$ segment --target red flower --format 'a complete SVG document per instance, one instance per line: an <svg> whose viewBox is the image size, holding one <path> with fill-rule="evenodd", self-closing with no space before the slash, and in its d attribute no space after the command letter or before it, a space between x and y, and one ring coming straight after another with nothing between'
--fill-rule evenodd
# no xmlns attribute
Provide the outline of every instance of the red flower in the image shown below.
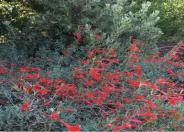
<svg viewBox="0 0 184 132"><path fill-rule="evenodd" d="M136 119L132 119L131 122L139 124L140 124L144 123L140 120Z"/></svg>
<svg viewBox="0 0 184 132"><path fill-rule="evenodd" d="M179 102L182 102L183 100L183 99L182 95L176 95L178 94L174 95L170 95L170 97L168 97L168 103L171 105L175 105Z"/></svg>
<svg viewBox="0 0 184 132"><path fill-rule="evenodd" d="M52 81L46 78L40 78L39 81L43 83L47 86L49 86L52 82Z"/></svg>
<svg viewBox="0 0 184 132"><path fill-rule="evenodd" d="M143 73L142 68L140 65L135 65L133 66L134 72L137 76L142 76Z"/></svg>
<svg viewBox="0 0 184 132"><path fill-rule="evenodd" d="M98 40L102 39L102 35L98 34L95 34L95 38Z"/></svg>
<svg viewBox="0 0 184 132"><path fill-rule="evenodd" d="M80 32L74 32L73 34L75 38L75 39L78 44L81 43L82 40L80 39L82 39L81 34Z"/></svg>
<svg viewBox="0 0 184 132"><path fill-rule="evenodd" d="M56 94L59 94L61 96L72 96L77 94L77 92L75 84L65 83L65 84L61 86L57 85L54 86L54 88L58 89L56 90Z"/></svg>
<svg viewBox="0 0 184 132"><path fill-rule="evenodd" d="M130 60L128 61L133 62L139 62L140 60L139 56L136 54L130 53L128 55L130 58Z"/></svg>
<svg viewBox="0 0 184 132"><path fill-rule="evenodd" d="M147 81L143 81L142 83L141 81L141 86L146 86L152 88L150 89L158 90L158 86L156 84L152 84L152 83Z"/></svg>
<svg viewBox="0 0 184 132"><path fill-rule="evenodd" d="M38 84L36 84L32 86L33 90L37 91L37 92L41 89L41 85L37 83Z"/></svg>
<svg viewBox="0 0 184 132"><path fill-rule="evenodd" d="M47 89L39 89L38 92L39 92L41 96L43 96L47 94L48 94L49 90Z"/></svg>
<svg viewBox="0 0 184 132"><path fill-rule="evenodd" d="M136 95L135 97L137 100L141 100L144 99L144 96L140 95Z"/></svg>
<svg viewBox="0 0 184 132"><path fill-rule="evenodd" d="M129 78L131 78L132 77L134 73L133 72L125 71L123 74L127 76Z"/></svg>
<svg viewBox="0 0 184 132"><path fill-rule="evenodd" d="M58 83L62 83L62 79L58 78L54 80L56 81L54 82Z"/></svg>
<svg viewBox="0 0 184 132"><path fill-rule="evenodd" d="M89 59L94 57L94 50L89 50L87 56Z"/></svg>
<svg viewBox="0 0 184 132"><path fill-rule="evenodd" d="M156 83L162 84L166 84L169 85L171 83L165 78L158 78L160 79L156 80Z"/></svg>
<svg viewBox="0 0 184 132"><path fill-rule="evenodd" d="M42 70L38 67L21 67L20 70L22 72L34 72Z"/></svg>
<svg viewBox="0 0 184 132"><path fill-rule="evenodd" d="M168 73L173 76L176 77L177 75L172 69L168 69L167 72Z"/></svg>
<svg viewBox="0 0 184 132"><path fill-rule="evenodd" d="M27 74L25 77L25 79L29 79L27 80L32 79L36 79L40 78L40 74Z"/></svg>
<svg viewBox="0 0 184 132"><path fill-rule="evenodd" d="M118 131L122 129L128 129L132 128L132 125L130 123L126 123L123 125L121 125L114 128L113 131Z"/></svg>
<svg viewBox="0 0 184 132"><path fill-rule="evenodd" d="M60 119L60 121L68 130L68 132L81 132L81 129L79 128L79 124L76 124L73 126L67 123L62 119Z"/></svg>
<svg viewBox="0 0 184 132"><path fill-rule="evenodd" d="M120 71L119 73L118 71L114 73L108 73L107 76L108 80L111 81L115 82L119 82L119 80L121 77Z"/></svg>
<svg viewBox="0 0 184 132"><path fill-rule="evenodd" d="M0 75L3 74L7 73L8 71L8 69L6 68L1 68L0 71Z"/></svg>
<svg viewBox="0 0 184 132"><path fill-rule="evenodd" d="M171 99L168 99L168 103L171 105L176 105L177 104L177 100L173 98L169 98Z"/></svg>
<svg viewBox="0 0 184 132"><path fill-rule="evenodd" d="M123 100L123 101L127 103L131 103L133 101L129 99L130 98L125 97L121 99Z"/></svg>
<svg viewBox="0 0 184 132"><path fill-rule="evenodd" d="M74 74L73 77L77 79L83 79L84 77L85 76L81 73L76 73L78 74Z"/></svg>
<svg viewBox="0 0 184 132"><path fill-rule="evenodd" d="M94 99L93 102L98 105L101 106L103 104L104 100L105 99L100 98L98 99Z"/></svg>
<svg viewBox="0 0 184 132"><path fill-rule="evenodd" d="M28 105L31 105L27 102L24 102L21 106L21 110L24 111L28 111L30 106Z"/></svg>
<svg viewBox="0 0 184 132"><path fill-rule="evenodd" d="M145 100L143 101L147 103L145 107L146 108L153 108L151 109L157 108L157 106L153 101L149 100Z"/></svg>
<svg viewBox="0 0 184 132"><path fill-rule="evenodd" d="M45 101L47 102L43 102L42 105L43 106L49 106L51 102L52 101Z"/></svg>
<svg viewBox="0 0 184 132"><path fill-rule="evenodd" d="M83 65L85 65L89 64L89 60L82 60L79 62Z"/></svg>
<svg viewBox="0 0 184 132"><path fill-rule="evenodd" d="M122 107L123 106L121 102L117 102L114 104L118 107Z"/></svg>
<svg viewBox="0 0 184 132"><path fill-rule="evenodd" d="M141 51L140 50L135 43L132 43L129 48L129 50L135 52L140 53Z"/></svg>
<svg viewBox="0 0 184 132"><path fill-rule="evenodd" d="M138 88L140 84L140 82L136 80L129 80L128 82L131 87L134 88Z"/></svg>
<svg viewBox="0 0 184 132"><path fill-rule="evenodd" d="M149 118L151 120L157 120L157 115L152 113L153 112L148 111L146 112L144 112L139 115Z"/></svg>
<svg viewBox="0 0 184 132"><path fill-rule="evenodd" d="M86 86L93 86L94 85L94 81L92 80L86 80L85 83Z"/></svg>
<svg viewBox="0 0 184 132"><path fill-rule="evenodd" d="M87 97L89 98L92 99L94 98L94 92L90 92L83 95Z"/></svg>
<svg viewBox="0 0 184 132"><path fill-rule="evenodd" d="M30 87L28 87L24 89L25 93L28 94L31 92L32 88Z"/></svg>
<svg viewBox="0 0 184 132"><path fill-rule="evenodd" d="M110 128L114 126L110 123L107 123L105 126L108 128Z"/></svg>
<svg viewBox="0 0 184 132"><path fill-rule="evenodd" d="M17 87L21 89L22 89L24 85L23 82L19 81L17 83Z"/></svg>
<svg viewBox="0 0 184 132"><path fill-rule="evenodd" d="M91 68L89 72L90 75L94 80L99 81L100 81L100 74L98 69L96 68Z"/></svg>
<svg viewBox="0 0 184 132"><path fill-rule="evenodd" d="M49 114L49 118L53 120L58 120L59 118L57 112L52 112L50 116Z"/></svg>

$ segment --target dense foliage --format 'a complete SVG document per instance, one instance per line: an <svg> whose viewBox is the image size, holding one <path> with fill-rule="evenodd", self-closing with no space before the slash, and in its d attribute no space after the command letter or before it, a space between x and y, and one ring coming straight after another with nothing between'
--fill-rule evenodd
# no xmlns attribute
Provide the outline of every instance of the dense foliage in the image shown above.
<svg viewBox="0 0 184 132"><path fill-rule="evenodd" d="M20 67L4 62L0 69L1 79L1 99L0 126L1 130L41 130L48 131L52 130L85 131L90 131L111 130L115 131L124 130L144 130L151 131L159 130L176 131L183 130L184 123L183 116L184 109L183 96L183 90L184 86L178 79L183 80L183 70L184 66L181 58L182 52L181 52L184 47L183 41L165 57L159 57L159 54L153 52L145 58L141 56L144 54L141 50L144 45L135 40L130 44L127 60L126 67L122 68L116 52L116 48L106 49L90 49L86 60L76 60L78 64L72 65L66 69L62 68L56 72L53 70L44 70L39 67L35 67L33 63ZM44 61L50 63L55 60L51 59ZM97 54L102 58L95 59ZM12 68L7 69L8 66Z"/></svg>
<svg viewBox="0 0 184 132"><path fill-rule="evenodd" d="M182 36L181 27L174 24L182 24L183 14L179 13L180 7L176 3L172 3L167 0L161 1L144 2L139 0L0 0L0 18L1 16L0 27L1 31L0 40L0 130L55 131L119 131L123 130L152 131L164 130L169 131L179 131L184 130L184 84L183 86L184 78L184 42L179 43L166 55L161 57L156 44L158 39L163 33L168 38L174 35ZM175 4L177 8L173 13L177 19L176 21L169 13ZM171 28L166 28L171 22L174 26Z"/></svg>
<svg viewBox="0 0 184 132"><path fill-rule="evenodd" d="M73 0L69 1L61 0L50 1L40 0L38 1L34 0L29 1L19 1L20 7L9 2L4 1L2 4L3 10L7 10L8 17L4 17L4 19L1 23L2 27L6 29L4 36L6 38L7 42L15 45L16 49L19 52L23 50L25 54L31 55L35 54L35 52L39 50L40 47L48 48L54 50L58 50L61 54L62 50L68 46L73 46L73 51L76 55L76 50L84 50L88 47L118 45L122 50L126 51L131 36L144 40L149 45L154 45L156 41L161 33L159 29L154 26L159 19L157 11L148 14L148 10L151 3L149 2L143 4L141 8L137 11L133 13L133 8L136 3L129 3L131 2L126 0L120 1L110 1L88 0L84 1L84 0L79 1ZM102 42L98 43L94 39L93 35L102 35ZM27 7L24 11L25 6L30 8L34 13L30 15L26 13ZM26 15L20 20L22 14L18 13L21 11L21 8ZM21 23L19 22L26 24L17 26L16 22ZM18 14L14 19L12 16L12 14ZM8 10L10 7L11 11L9 13Z"/></svg>
<svg viewBox="0 0 184 132"><path fill-rule="evenodd" d="M160 19L158 23L157 24L158 27L161 28L164 34L161 36L161 40L175 40L173 41L183 40L184 32L184 12L184 1L182 0L150 0L152 3L151 10L159 10L160 12ZM137 7L140 7L141 3L147 0L136 0L137 4L138 2Z"/></svg>

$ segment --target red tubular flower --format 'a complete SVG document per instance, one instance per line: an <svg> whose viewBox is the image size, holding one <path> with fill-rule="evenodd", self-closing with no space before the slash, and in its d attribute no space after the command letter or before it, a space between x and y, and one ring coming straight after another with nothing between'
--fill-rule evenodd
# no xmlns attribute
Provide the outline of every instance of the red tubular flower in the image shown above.
<svg viewBox="0 0 184 132"><path fill-rule="evenodd" d="M28 88L24 88L25 93L28 94L31 92L32 88L30 87L26 87Z"/></svg>
<svg viewBox="0 0 184 132"><path fill-rule="evenodd" d="M97 99L94 99L93 102L99 106L101 106L103 104L104 100L101 98Z"/></svg>
<svg viewBox="0 0 184 132"><path fill-rule="evenodd" d="M63 82L62 79L58 78L54 80L57 84L58 84Z"/></svg>
<svg viewBox="0 0 184 132"><path fill-rule="evenodd" d="M183 99L182 95L172 95L174 96L170 95L168 98L168 103L171 105L175 105L179 102L182 102L183 100Z"/></svg>
<svg viewBox="0 0 184 132"><path fill-rule="evenodd" d="M90 98L88 99L93 99L94 97L94 92L91 92L84 94L84 96Z"/></svg>
<svg viewBox="0 0 184 132"><path fill-rule="evenodd" d="M129 53L128 56L130 57L129 62L139 62L140 60L139 56L137 54Z"/></svg>
<svg viewBox="0 0 184 132"><path fill-rule="evenodd" d="M40 78L40 74L27 74L25 77L25 79L29 80L32 79L36 79Z"/></svg>
<svg viewBox="0 0 184 132"><path fill-rule="evenodd" d="M129 50L135 52L140 53L141 52L139 48L137 46L135 42L131 44L129 48Z"/></svg>
<svg viewBox="0 0 184 132"><path fill-rule="evenodd" d="M52 120L58 120L59 118L57 112L52 112L50 116L49 114L49 118Z"/></svg>
<svg viewBox="0 0 184 132"><path fill-rule="evenodd" d="M94 85L94 81L92 80L87 80L84 82L86 86L93 86Z"/></svg>
<svg viewBox="0 0 184 132"><path fill-rule="evenodd" d="M88 65L89 64L89 60L82 60L79 62L83 65Z"/></svg>
<svg viewBox="0 0 184 132"><path fill-rule="evenodd" d="M119 82L119 79L121 75L119 72L114 72L116 73L108 73L106 74L106 78L108 81L115 82Z"/></svg>
<svg viewBox="0 0 184 132"><path fill-rule="evenodd" d="M89 50L87 56L89 59L93 58L95 54L94 55L94 50Z"/></svg>
<svg viewBox="0 0 184 132"><path fill-rule="evenodd" d="M44 85L49 86L52 82L52 81L46 78L40 78L39 80L40 82L46 84Z"/></svg>
<svg viewBox="0 0 184 132"><path fill-rule="evenodd" d="M143 100L144 98L145 97L141 95L137 95L134 97L138 100Z"/></svg>
<svg viewBox="0 0 184 132"><path fill-rule="evenodd" d="M139 124L140 124L144 123L140 120L136 119L132 119L131 122Z"/></svg>
<svg viewBox="0 0 184 132"><path fill-rule="evenodd" d="M140 86L140 82L136 80L129 80L128 82L131 87L134 88L138 88Z"/></svg>
<svg viewBox="0 0 184 132"><path fill-rule="evenodd" d="M20 68L20 72L37 72L41 70L39 67L26 67L24 66Z"/></svg>
<svg viewBox="0 0 184 132"><path fill-rule="evenodd" d="M17 83L17 87L21 89L22 89L24 85L23 82L19 81Z"/></svg>
<svg viewBox="0 0 184 132"><path fill-rule="evenodd" d="M168 73L172 76L175 77L178 75L171 69L168 69L167 72Z"/></svg>
<svg viewBox="0 0 184 132"><path fill-rule="evenodd" d="M109 64L109 62L119 64L119 59L114 59L116 58L112 59L103 59L102 61L108 62Z"/></svg>
<svg viewBox="0 0 184 132"><path fill-rule="evenodd" d="M125 97L121 99L123 100L123 101L127 103L131 103L133 101L129 99L130 98Z"/></svg>
<svg viewBox="0 0 184 132"><path fill-rule="evenodd" d="M21 106L21 110L24 111L28 111L30 106L31 105L27 102L24 102Z"/></svg>
<svg viewBox="0 0 184 132"><path fill-rule="evenodd" d="M161 84L165 84L169 85L171 83L165 78L160 78L156 80L156 83Z"/></svg>
<svg viewBox="0 0 184 132"><path fill-rule="evenodd" d="M134 73L133 72L125 71L123 74L129 78L133 77Z"/></svg>
<svg viewBox="0 0 184 132"><path fill-rule="evenodd" d="M171 105L176 105L177 104L177 100L172 98L170 98L169 100L168 98L168 103Z"/></svg>
<svg viewBox="0 0 184 132"><path fill-rule="evenodd" d="M49 106L51 102L52 101L45 101L47 102L43 102L42 105L43 106Z"/></svg>
<svg viewBox="0 0 184 132"><path fill-rule="evenodd" d="M79 79L83 79L84 78L84 74L80 73L77 73L73 75L74 78Z"/></svg>
<svg viewBox="0 0 184 132"><path fill-rule="evenodd" d="M122 129L128 129L132 128L132 125L129 123L125 123L125 124L118 126L117 126L112 130L114 131L118 131Z"/></svg>
<svg viewBox="0 0 184 132"><path fill-rule="evenodd" d="M68 124L69 125L64 125L67 127L68 131L69 132L80 132L82 130L79 128L79 124L74 124L76 125L72 126Z"/></svg>
<svg viewBox="0 0 184 132"><path fill-rule="evenodd" d="M102 35L98 34L95 34L95 38L98 40L102 39Z"/></svg>
<svg viewBox="0 0 184 132"><path fill-rule="evenodd" d="M157 120L157 115L151 112L152 111L146 111L148 112L144 112L140 114L141 116L149 118L149 120Z"/></svg>
<svg viewBox="0 0 184 132"><path fill-rule="evenodd" d="M107 123L105 126L108 128L112 128L114 126L110 123Z"/></svg>
<svg viewBox="0 0 184 132"><path fill-rule="evenodd" d="M47 95L49 91L48 89L39 89L38 92L39 92L41 96Z"/></svg>
<svg viewBox="0 0 184 132"><path fill-rule="evenodd" d="M4 74L8 72L8 69L6 68L0 68L0 75Z"/></svg>
<svg viewBox="0 0 184 132"><path fill-rule="evenodd" d="M155 84L150 83L152 82L147 81L143 81L142 83L141 81L141 86L146 86L154 90L158 90L158 86Z"/></svg>
<svg viewBox="0 0 184 132"><path fill-rule="evenodd" d="M143 73L142 68L140 65L135 65L133 66L134 72L137 76L142 76Z"/></svg>
<svg viewBox="0 0 184 132"><path fill-rule="evenodd" d="M32 86L33 90L38 91L41 89L41 85L37 83L38 84L36 84Z"/></svg>
<svg viewBox="0 0 184 132"><path fill-rule="evenodd" d="M70 83L66 83L62 86L57 86L56 84L55 88L58 90L56 90L56 94L59 94L61 96L65 96L69 97L70 96L71 97L78 94L78 92L77 92L75 84Z"/></svg>
<svg viewBox="0 0 184 132"><path fill-rule="evenodd" d="M62 119L58 120L68 129L68 132L81 132L81 130L79 126L79 124L76 124L73 126L68 123L67 123Z"/></svg>
<svg viewBox="0 0 184 132"><path fill-rule="evenodd" d="M80 44L82 40L82 37L80 32L74 32L73 34L77 43Z"/></svg>
<svg viewBox="0 0 184 132"><path fill-rule="evenodd" d="M99 81L100 81L100 74L98 69L96 68L91 68L89 72L90 75L94 80Z"/></svg>
<svg viewBox="0 0 184 132"><path fill-rule="evenodd" d="M154 109L158 107L157 106L153 101L149 100L145 100L143 101L147 103L145 106L145 108L150 108Z"/></svg>

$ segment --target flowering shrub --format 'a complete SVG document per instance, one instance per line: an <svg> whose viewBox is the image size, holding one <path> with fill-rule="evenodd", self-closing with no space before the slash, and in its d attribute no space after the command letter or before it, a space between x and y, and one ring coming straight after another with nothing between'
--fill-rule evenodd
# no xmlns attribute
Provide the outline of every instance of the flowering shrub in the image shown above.
<svg viewBox="0 0 184 132"><path fill-rule="evenodd" d="M89 49L85 60L78 59L76 64L69 66L70 72L67 76L62 76L62 71L60 71L60 77L53 77L52 72L30 64L25 66L15 67L10 70L4 64L0 69L0 74L1 82L0 89L2 93L2 99L0 98L1 109L0 116L1 119L0 124L0 130L56 130L81 131L90 131L111 130L115 131L128 130L174 130L178 131L184 129L183 107L184 95L183 90L184 86L180 81L183 76L184 62L181 57L184 45L183 41L165 57L160 57L158 53L151 53L145 57L143 50L144 44L137 40L133 40L129 47L126 62L123 66L121 60L116 52L116 48L109 48ZM78 41L78 36L76 33L76 38ZM97 39L102 38L98 36Z"/></svg>

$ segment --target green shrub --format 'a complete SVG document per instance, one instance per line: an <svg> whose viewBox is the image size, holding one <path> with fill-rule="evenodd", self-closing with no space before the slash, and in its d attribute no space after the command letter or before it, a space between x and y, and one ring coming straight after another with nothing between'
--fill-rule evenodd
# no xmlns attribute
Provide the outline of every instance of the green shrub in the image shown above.
<svg viewBox="0 0 184 132"><path fill-rule="evenodd" d="M182 40L183 40L184 32L184 13L184 1L182 0L176 0L174 1L168 0L165 1L161 3L158 3L154 9L158 9L159 7L160 13L160 18L161 18L159 22L158 23L158 27L160 27L164 33L163 37L161 38L165 39Z"/></svg>
<svg viewBox="0 0 184 132"><path fill-rule="evenodd" d="M155 25L159 19L157 10L152 13L148 13L151 2L144 3L140 9L135 12L132 8L136 5L127 0L118 0L113 2L108 0L104 1L100 0L89 0L85 1L81 0L80 1L76 0L67 1L63 0L58 1L58 0L51 1L41 0L38 1L34 0L24 2L19 2L25 6L27 11L29 9L36 14L34 15L28 13L28 18L26 17L26 25L15 25L7 19L3 20L2 24L7 31L8 29L8 34L5 34L9 43L14 44L18 51L23 51L29 56L34 55L39 48L44 47L53 50L57 51L62 55L64 48L71 45L73 47L72 54L79 57L84 56L85 51L87 47L98 47L116 45L118 49L120 49L126 52L128 46L130 41L130 35L140 39L144 40L148 47L154 46L154 44L159 37L161 33L160 29L156 28ZM102 36L102 40L95 40L95 34L98 34ZM13 2L4 2L9 5ZM80 45L78 41L75 40L80 38ZM77 38L76 33L81 37ZM21 22L19 20L18 24Z"/></svg>

